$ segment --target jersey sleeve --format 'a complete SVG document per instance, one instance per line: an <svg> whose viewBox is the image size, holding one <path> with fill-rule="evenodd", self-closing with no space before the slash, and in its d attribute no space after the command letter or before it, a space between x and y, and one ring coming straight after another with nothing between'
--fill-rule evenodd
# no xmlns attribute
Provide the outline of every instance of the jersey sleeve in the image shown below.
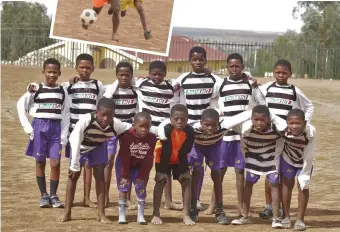
<svg viewBox="0 0 340 232"><path fill-rule="evenodd" d="M283 119L276 115L270 110L270 117L271 121L275 126L278 132L282 132L286 130L287 126L287 122Z"/></svg>
<svg viewBox="0 0 340 232"><path fill-rule="evenodd" d="M165 126L170 123L170 119L166 119L168 120L164 120L158 127L158 133L157 133L159 140L167 140L167 138L165 134Z"/></svg>
<svg viewBox="0 0 340 232"><path fill-rule="evenodd" d="M17 105L17 109L19 120L21 124L24 129L25 133L27 133L28 134L33 132L33 128L27 117L27 115L29 112L30 108L33 103L34 94L32 94L28 92L27 92L18 100Z"/></svg>
<svg viewBox="0 0 340 232"><path fill-rule="evenodd" d="M212 74L211 74L215 79L216 81L214 85L212 96L212 98L219 98L219 91L223 81L219 76Z"/></svg>
<svg viewBox="0 0 340 232"><path fill-rule="evenodd" d="M70 136L69 140L71 148L71 153L70 170L75 171L80 171L80 147L82 142L84 138L84 134L86 127L90 124L91 120L91 114L87 114L82 117L81 117L76 124Z"/></svg>
<svg viewBox="0 0 340 232"><path fill-rule="evenodd" d="M37 90L39 88L39 84L38 84L34 82L33 82L29 84L28 84L26 88L27 92L29 88L29 86L34 85Z"/></svg>
<svg viewBox="0 0 340 232"><path fill-rule="evenodd" d="M252 95L251 99L254 103L256 105L266 105L266 100L264 96L259 88L253 88L252 91Z"/></svg>
<svg viewBox="0 0 340 232"><path fill-rule="evenodd" d="M67 92L67 89L70 85L70 83L71 82L67 81L60 84Z"/></svg>
<svg viewBox="0 0 340 232"><path fill-rule="evenodd" d="M251 118L252 110L247 110L249 111L245 111L234 116L228 117L220 117L224 119L222 123L221 122L221 127L228 130L235 127L236 126L243 123Z"/></svg>
<svg viewBox="0 0 340 232"><path fill-rule="evenodd" d="M107 86L104 93L103 97L110 98L111 100L112 96L117 89L118 87L118 81L116 80L113 84L107 85Z"/></svg>
<svg viewBox="0 0 340 232"><path fill-rule="evenodd" d="M173 83L173 87L174 86L178 85L181 86L183 78L187 76L189 73L190 72L186 72L186 73L181 74L178 78L174 79Z"/></svg>
<svg viewBox="0 0 340 232"><path fill-rule="evenodd" d="M97 99L97 105L99 101L104 95L104 91L105 91L103 83L101 81L97 81L98 86L99 90L98 96Z"/></svg>
<svg viewBox="0 0 340 232"><path fill-rule="evenodd" d="M301 189L307 189L309 188L310 180L312 172L313 164L313 159L315 155L316 141L316 128L310 125L306 128L312 131L308 132L313 134L311 138L309 140L307 145L304 150L303 155L303 167L298 177L298 181Z"/></svg>
<svg viewBox="0 0 340 232"><path fill-rule="evenodd" d="M296 88L297 100L298 104L300 107L305 113L305 117L307 122L310 123L312 119L312 117L314 110L314 106L311 101L307 98L299 88Z"/></svg>
<svg viewBox="0 0 340 232"><path fill-rule="evenodd" d="M62 110L62 114L61 129L61 143L62 145L66 145L67 143L67 139L69 134L70 120L70 98L67 92L68 91L64 89L65 93L65 97Z"/></svg>
<svg viewBox="0 0 340 232"><path fill-rule="evenodd" d="M120 121L119 119L114 118L113 121L114 130L116 131L117 135L118 136L129 130L132 126L132 124Z"/></svg>

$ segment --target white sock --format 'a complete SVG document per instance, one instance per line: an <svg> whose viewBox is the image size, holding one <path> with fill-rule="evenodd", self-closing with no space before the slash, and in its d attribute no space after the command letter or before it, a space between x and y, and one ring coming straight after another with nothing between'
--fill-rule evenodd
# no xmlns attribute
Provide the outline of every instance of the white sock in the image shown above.
<svg viewBox="0 0 340 232"><path fill-rule="evenodd" d="M145 218L144 217L145 200L138 200L138 211L137 222L146 222Z"/></svg>
<svg viewBox="0 0 340 232"><path fill-rule="evenodd" d="M126 200L119 200L118 204L119 206L119 218L118 223L126 223Z"/></svg>

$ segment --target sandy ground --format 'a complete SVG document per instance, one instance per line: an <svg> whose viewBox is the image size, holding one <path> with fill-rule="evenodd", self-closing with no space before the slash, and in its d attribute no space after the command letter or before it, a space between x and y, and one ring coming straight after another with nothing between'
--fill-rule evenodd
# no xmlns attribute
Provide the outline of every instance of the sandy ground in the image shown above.
<svg viewBox="0 0 340 232"><path fill-rule="evenodd" d="M92 0L59 0L58 3L54 27L52 36L55 36L86 41L137 49L161 53L166 53L169 32L170 28L173 5L173 0L164 0L160 1L154 0L144 0L144 8L149 29L152 31L153 39L149 40L145 40L143 30L137 10L134 8L129 8L125 17L121 18L118 34L120 42L111 41L112 29L112 18L106 13L109 7L108 3L104 6L95 24L90 26L86 36L81 24L79 16L84 9L92 9Z"/></svg>
<svg viewBox="0 0 340 232"><path fill-rule="evenodd" d="M75 200L77 206L73 208L73 221L62 223L56 221L62 216L63 209L39 209L39 202L40 196L36 182L34 160L24 155L27 138L18 121L16 103L19 97L23 94L28 83L42 80L40 69L33 68L2 66L1 76L2 106L1 120L2 130L2 153L1 160L2 182L1 214L2 220L2 231L47 231L51 232L68 231L149 231L153 232L170 231L192 231L197 232L220 231L244 231L251 230L264 232L273 230L269 221L259 219L257 215L264 205L264 180L260 181L254 188L251 207L254 224L242 227L236 226L220 226L215 224L212 216L200 215L200 219L195 227L185 227L181 221L181 212L161 210L165 224L161 226L148 225L143 227L136 223L136 211L128 211L129 225L117 225L117 201L118 193L116 189L115 179L112 180L111 197L112 202L106 213L113 222L113 225L104 225L96 221L96 210L92 208L83 208L78 204L82 201L83 187L82 181L79 182ZM309 227L307 231L340 231L340 188L339 184L340 174L337 170L340 166L338 137L340 130L339 107L340 91L340 81L304 80L292 80L290 81L300 87L315 104L315 112L313 118L313 123L317 129L317 151L314 170L310 190L310 200L307 211L306 222ZM237 214L235 205L236 201L235 179L234 170L229 170L223 183L224 193L225 211L232 220ZM201 200L206 208L213 187L209 171L207 171L201 196ZM60 187L58 192L62 201L66 200L65 196L67 165L68 160L63 157ZM152 194L154 183L153 179L154 171L152 171L148 188L147 207L145 212L147 220L151 221L152 207ZM113 75L113 70L101 70L96 72L96 76L105 83L110 83ZM173 192L174 200L180 200L180 185L174 181ZM292 204L292 220L296 218L297 197L295 189ZM60 81L67 80L68 76L74 73L74 69L62 69L63 75ZM91 199L96 201L93 183ZM258 79L264 83L269 79ZM169 77L178 75L170 72ZM48 165L46 171L48 179L49 170ZM46 183L49 189L49 182Z"/></svg>

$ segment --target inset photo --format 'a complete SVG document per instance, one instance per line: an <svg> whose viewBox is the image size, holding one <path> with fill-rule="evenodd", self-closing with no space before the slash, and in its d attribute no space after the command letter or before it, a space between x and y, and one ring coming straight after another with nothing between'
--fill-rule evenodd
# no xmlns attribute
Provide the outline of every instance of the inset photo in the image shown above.
<svg viewBox="0 0 340 232"><path fill-rule="evenodd" d="M96 45L105 46L116 46L119 48L162 55L168 55L168 47L170 42L171 32L171 22L174 0L159 1L155 0L59 0L57 6L56 12L52 20L52 24L50 33L50 37L56 39L64 39L73 40L76 42L84 42Z"/></svg>

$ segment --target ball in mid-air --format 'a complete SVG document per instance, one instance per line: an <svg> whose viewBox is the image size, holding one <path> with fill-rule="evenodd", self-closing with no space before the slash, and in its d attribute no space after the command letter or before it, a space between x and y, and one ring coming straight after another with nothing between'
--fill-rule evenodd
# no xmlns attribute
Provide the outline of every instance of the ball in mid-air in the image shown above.
<svg viewBox="0 0 340 232"><path fill-rule="evenodd" d="M83 25L91 25L95 23L97 19L97 14L94 10L90 9L85 9L80 16L81 21Z"/></svg>

